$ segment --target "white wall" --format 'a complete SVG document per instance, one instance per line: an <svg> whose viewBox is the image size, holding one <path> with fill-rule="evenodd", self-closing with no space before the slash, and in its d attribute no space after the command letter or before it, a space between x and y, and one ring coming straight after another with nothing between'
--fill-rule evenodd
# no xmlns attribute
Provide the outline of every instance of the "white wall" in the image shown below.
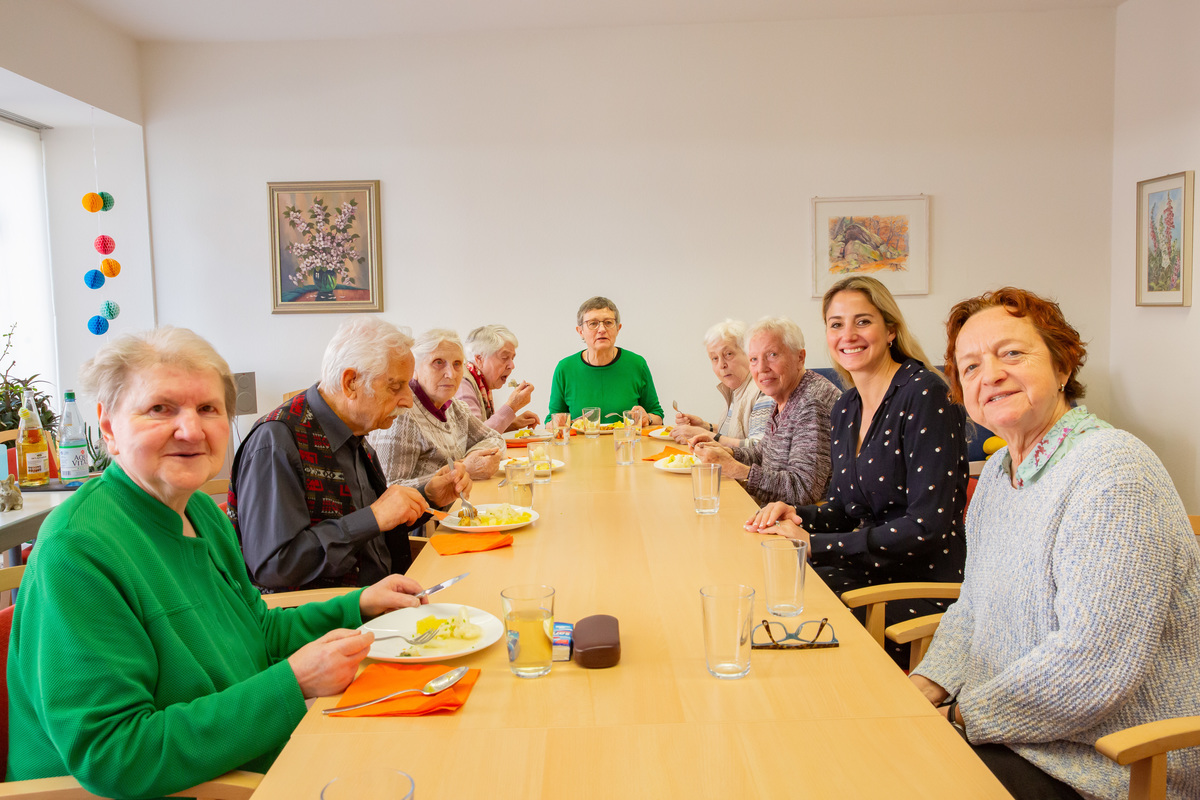
<svg viewBox="0 0 1200 800"><path fill-rule="evenodd" d="M1193 0L1126 0L1117 13L1114 149L1113 167L1111 300L1112 356L1110 365L1112 418L1147 442L1164 461L1189 512L1200 513L1200 419L1195 398L1200 395L1200 293L1193 288L1191 308L1135 307L1135 250L1136 182L1200 167L1200 53L1190 44L1191 34L1200 29L1200 5ZM1193 278L1200 276L1200 257L1193 253Z"/></svg>
<svg viewBox="0 0 1200 800"><path fill-rule="evenodd" d="M538 384L534 406L544 411L554 362L580 345L573 330L576 305L591 294L607 294L619 304L625 325L619 343L648 356L663 400L711 414L720 405L699 339L709 324L727 316L793 315L809 334L811 364L827 365L817 300L810 297L811 197L926 193L933 196L932 293L900 301L927 349L938 358L944 346L941 324L952 301L1009 282L1058 296L1093 347L1092 402L1103 412L1107 390L1110 180L1114 14L1092 11L490 34L311 44L142 45L144 102L160 321L194 327L212 339L236 369L257 372L260 409L315 378L322 349L339 315L270 315L267 181L381 178L387 318L414 328L505 322L522 338L516 375Z"/></svg>

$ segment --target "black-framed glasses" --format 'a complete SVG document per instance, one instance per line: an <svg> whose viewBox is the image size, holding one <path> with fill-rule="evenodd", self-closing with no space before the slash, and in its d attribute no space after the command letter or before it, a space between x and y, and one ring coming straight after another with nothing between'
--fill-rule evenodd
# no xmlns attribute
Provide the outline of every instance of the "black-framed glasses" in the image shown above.
<svg viewBox="0 0 1200 800"><path fill-rule="evenodd" d="M602 326L609 331L614 330L617 326L617 321L614 319L594 320L586 320L584 324L590 331L595 331Z"/></svg>
<svg viewBox="0 0 1200 800"><path fill-rule="evenodd" d="M752 630L751 643L753 649L809 649L834 648L840 646L833 627L826 618L819 620L804 621L793 631L789 631L783 622L764 620Z"/></svg>

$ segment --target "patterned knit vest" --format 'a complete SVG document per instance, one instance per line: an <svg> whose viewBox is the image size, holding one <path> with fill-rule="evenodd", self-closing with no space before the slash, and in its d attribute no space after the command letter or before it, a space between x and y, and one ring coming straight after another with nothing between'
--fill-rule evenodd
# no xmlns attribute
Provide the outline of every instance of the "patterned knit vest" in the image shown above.
<svg viewBox="0 0 1200 800"><path fill-rule="evenodd" d="M298 450L303 470L304 494L311 522L315 524L325 520L341 518L356 510L343 473L338 467L326 435L311 409L306 398L306 392L301 392L255 422L247 438L262 424L274 421L284 422L291 431ZM319 578L301 587L288 587L287 590L321 588L359 585L359 570L356 565L350 572L335 578ZM374 451L364 440L361 445L371 468L368 475L377 494L382 494L387 486ZM237 517L237 502L234 489L239 468L240 449L232 464L227 513L241 542L241 534Z"/></svg>

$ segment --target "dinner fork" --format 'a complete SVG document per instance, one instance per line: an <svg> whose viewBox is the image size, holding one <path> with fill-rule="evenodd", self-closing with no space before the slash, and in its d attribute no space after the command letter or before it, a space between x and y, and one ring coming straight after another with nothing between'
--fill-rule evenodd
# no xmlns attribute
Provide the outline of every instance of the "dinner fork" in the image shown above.
<svg viewBox="0 0 1200 800"><path fill-rule="evenodd" d="M459 515L460 519L466 518L471 519L477 519L479 515L477 510L473 505L469 503L464 494L460 491L458 495L462 502L462 507ZM455 464L453 457L449 457L449 464L450 470L453 471Z"/></svg>
<svg viewBox="0 0 1200 800"><path fill-rule="evenodd" d="M422 645L431 641L436 637L440 630L441 626L437 627L411 638L397 633L380 636L376 636L375 641L382 641L396 638L400 638L412 645Z"/></svg>

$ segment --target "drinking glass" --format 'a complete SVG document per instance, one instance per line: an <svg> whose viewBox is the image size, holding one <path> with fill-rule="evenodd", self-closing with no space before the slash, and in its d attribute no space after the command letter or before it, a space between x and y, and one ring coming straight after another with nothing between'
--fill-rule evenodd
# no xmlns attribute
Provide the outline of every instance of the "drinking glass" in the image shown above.
<svg viewBox="0 0 1200 800"><path fill-rule="evenodd" d="M534 475L532 463L527 457L519 459L510 459L505 465L505 476L507 483L509 501L510 505L532 508Z"/></svg>
<svg viewBox="0 0 1200 800"><path fill-rule="evenodd" d="M804 609L805 566L807 546L805 542L781 537L775 537L763 541L761 545L764 562L766 607L770 614L781 617L797 617Z"/></svg>
<svg viewBox="0 0 1200 800"><path fill-rule="evenodd" d="M720 497L721 464L696 464L691 467L692 487L695 513L702 515L714 515L719 511Z"/></svg>
<svg viewBox="0 0 1200 800"><path fill-rule="evenodd" d="M616 456L616 464L621 465L630 465L634 463L634 448L637 442L639 434L637 428L615 428L613 434Z"/></svg>
<svg viewBox="0 0 1200 800"><path fill-rule="evenodd" d="M582 408L583 425L586 438L594 438L599 436L599 430L601 409L597 407Z"/></svg>
<svg viewBox="0 0 1200 800"><path fill-rule="evenodd" d="M556 413L551 416L551 429L553 433L553 440L555 444L563 446L567 445L570 435L571 423L570 414L566 412Z"/></svg>
<svg viewBox="0 0 1200 800"><path fill-rule="evenodd" d="M501 592L502 605L510 670L518 677L534 678L546 675L551 670L555 589L545 585L522 585L507 588Z"/></svg>
<svg viewBox="0 0 1200 800"><path fill-rule="evenodd" d="M552 468L552 459L550 455L550 446L548 442L529 442L528 447L528 458L533 470L533 484L550 483Z"/></svg>
<svg viewBox="0 0 1200 800"><path fill-rule="evenodd" d="M743 585L711 585L701 588L706 666L711 675L721 679L737 679L745 676L750 668L752 617L755 593L754 588Z"/></svg>
<svg viewBox="0 0 1200 800"><path fill-rule="evenodd" d="M632 428L638 430L641 428L640 420L640 416L631 410L622 412L622 421L627 428Z"/></svg>
<svg viewBox="0 0 1200 800"><path fill-rule="evenodd" d="M383 800L412 800L416 788L413 779L405 772L383 768L367 768L358 773L332 779L323 789L320 796L321 800L362 800L368 798Z"/></svg>

